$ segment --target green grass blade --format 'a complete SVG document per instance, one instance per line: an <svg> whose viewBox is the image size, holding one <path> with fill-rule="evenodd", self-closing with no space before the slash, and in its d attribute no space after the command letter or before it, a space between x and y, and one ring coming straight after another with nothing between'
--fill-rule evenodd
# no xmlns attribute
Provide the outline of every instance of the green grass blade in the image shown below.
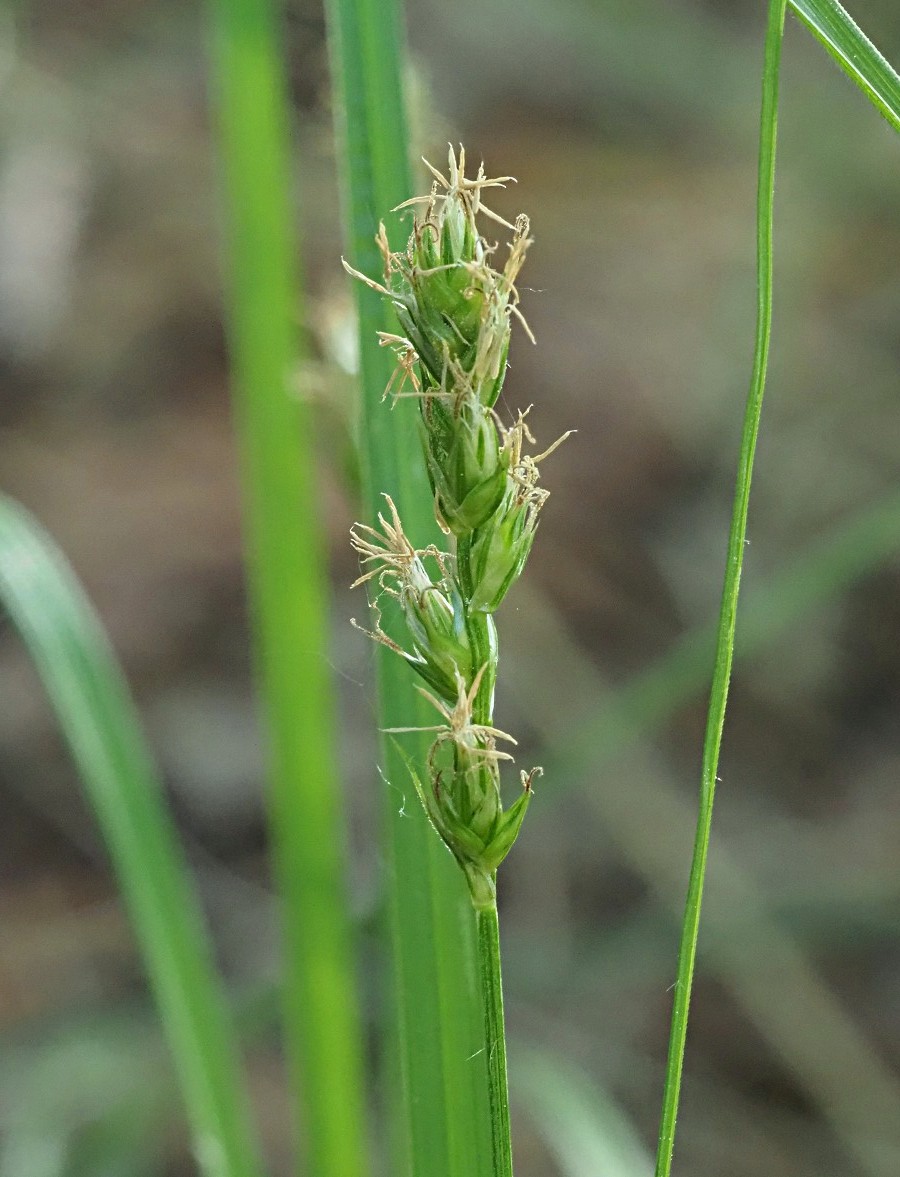
<svg viewBox="0 0 900 1177"><path fill-rule="evenodd" d="M319 1177L346 1177L364 1173L366 1162L361 1046L342 873L343 834L334 757L333 700L327 651L324 549L319 533L310 408L297 396L299 291L296 238L291 223L288 103L273 6L268 0L216 0L211 6L220 151L224 166L233 392L242 466L250 587L269 762L273 850L282 914L287 1051L295 1093L302 1092L301 1117L309 1169Z"/></svg>
<svg viewBox="0 0 900 1177"><path fill-rule="evenodd" d="M895 129L900 131L900 76L836 0L789 0L790 8Z"/></svg>
<svg viewBox="0 0 900 1177"><path fill-rule="evenodd" d="M474 920L461 873L427 824L402 759L389 742L381 750L385 783L372 781L385 794L388 899L392 934L396 1065L390 1091L396 1105L393 1110L394 1169L398 1177L465 1177L490 1172L491 1145L487 1072L483 1055L483 1023L475 963ZM382 263L373 240L380 217L411 194L406 126L401 80L402 46L400 9L392 0L330 0L327 7L335 105L339 115L348 260L360 271L378 276ZM374 517L384 490L393 495L412 541L422 546L438 539L412 404L407 402L391 412L380 400L393 366L391 356L378 346L376 330L397 331L378 295L357 282L354 286L359 322L362 384L361 433L367 519ZM433 723L415 689L409 669L388 651L377 651L381 727ZM424 758L424 742L411 739L407 746L415 757Z"/></svg>
<svg viewBox="0 0 900 1177"><path fill-rule="evenodd" d="M754 361L742 433L737 479L717 637L714 671L703 751L699 813L679 953L656 1165L656 1177L670 1177L691 993L693 979L719 757L732 666L738 600L745 545L752 471L764 395L772 319L772 246L776 134L780 60L786 0L771 0L766 38L760 133L757 220L757 316Z"/></svg>
<svg viewBox="0 0 900 1177"><path fill-rule="evenodd" d="M836 1139L871 1177L892 1171L884 1150L894 1124L900 1123L900 1083L857 1022L858 1011L843 1006L800 945L784 930L773 909L771 890L747 871L720 838L714 849L716 887L704 914L706 925L703 942L707 973L718 977L771 1050L796 1077ZM572 763L567 756L565 724L584 698L600 701L611 696L609 683L570 636L545 601L527 602L528 611L543 620L540 648L513 635L520 648L505 651L514 667L509 686L524 700L531 697L527 684L541 677L551 657L566 665L566 678L534 713L536 728L557 752L544 760L549 787L576 785L630 868L641 876L661 907L679 923L683 914L679 897L686 876L680 848L688 844L696 822L694 808L672 776L672 765L645 743L610 773L598 775L597 763L586 758ZM545 807L533 805L529 820L540 821ZM890 557L897 555L896 514ZM605 950L601 968L610 964L610 954Z"/></svg>
<svg viewBox="0 0 900 1177"><path fill-rule="evenodd" d="M98 620L63 556L23 509L7 499L0 499L0 599L30 651L57 715L104 836L142 952L182 1086L201 1171L209 1177L259 1177L260 1172L239 1076L239 1065L220 982L212 966L210 948L198 904L128 690Z"/></svg>
<svg viewBox="0 0 900 1177"><path fill-rule="evenodd" d="M476 909L476 923L485 1020L485 1044L488 1057L490 1109L493 1141L492 1146L493 1157L492 1170L494 1177L512 1177L512 1157L504 1007L503 1001L498 912L495 904L490 907Z"/></svg>
<svg viewBox="0 0 900 1177"><path fill-rule="evenodd" d="M613 1100L576 1066L540 1048L517 1045L510 1051L515 1066L513 1092L556 1160L561 1177L646 1177L652 1162L634 1127Z"/></svg>

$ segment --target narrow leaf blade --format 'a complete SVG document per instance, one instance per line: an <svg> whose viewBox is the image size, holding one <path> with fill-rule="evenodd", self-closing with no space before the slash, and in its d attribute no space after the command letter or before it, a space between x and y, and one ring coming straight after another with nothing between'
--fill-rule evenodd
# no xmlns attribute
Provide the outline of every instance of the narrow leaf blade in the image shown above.
<svg viewBox="0 0 900 1177"><path fill-rule="evenodd" d="M430 826L394 746L382 744L382 788L385 799L387 878L393 956L394 1078L388 1089L403 1093L392 1113L395 1173L417 1177L465 1177L491 1171L491 1147L487 1069L483 1055L483 1019L477 979L473 913L462 874ZM379 219L412 194L401 76L403 53L400 6L393 0L329 0L327 7L335 105L339 115L348 260L357 270L377 278L382 264L374 241ZM376 331L397 329L377 294L357 281L354 287L359 322L362 392L361 442L367 511L374 518L385 490L395 499L405 528L418 547L439 540L411 401L391 412L380 401L393 369L390 355L378 345ZM407 666L388 650L376 652L382 729L432 723ZM423 763L428 744L411 740L414 760Z"/></svg>
<svg viewBox="0 0 900 1177"><path fill-rule="evenodd" d="M324 544L319 532L311 413L292 385L299 375L298 326L300 303L296 234L292 226L287 87L274 7L268 0L217 0L211 5L220 156L223 164L233 398L243 477L245 530L257 669L267 741L273 849L282 916L286 1041L299 1125L310 1171L322 1177L364 1174L366 1166L363 1066L343 873L343 827L334 751L333 696L328 649Z"/></svg>
<svg viewBox="0 0 900 1177"><path fill-rule="evenodd" d="M107 844L141 950L181 1082L201 1171L211 1177L261 1177L222 988L211 963L211 950L198 903L128 689L97 618L68 564L50 539L19 505L0 497L0 599L27 646L51 700Z"/></svg>
<svg viewBox="0 0 900 1177"><path fill-rule="evenodd" d="M900 132L900 77L887 60L867 37L837 0L788 0L789 7L894 128Z"/></svg>

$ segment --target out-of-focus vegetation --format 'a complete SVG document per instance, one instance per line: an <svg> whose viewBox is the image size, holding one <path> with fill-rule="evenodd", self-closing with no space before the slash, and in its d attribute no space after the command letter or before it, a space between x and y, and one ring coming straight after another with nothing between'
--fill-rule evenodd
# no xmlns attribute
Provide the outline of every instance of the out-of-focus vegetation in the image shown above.
<svg viewBox="0 0 900 1177"><path fill-rule="evenodd" d="M531 733L522 758L548 770L503 882L504 968L510 1036L560 1059L599 1091L596 1106L649 1146L656 1126L679 914L687 872L706 684L683 670L633 684L712 617L719 592L741 409L752 347L755 144L764 6L700 0L597 5L581 0L413 1L408 8L417 143L437 157L450 137L522 181L536 237L524 305L540 346L517 348L509 402L535 405L533 430L547 442L574 422L580 431L557 456L540 541L504 633L500 726ZM895 135L790 19L782 78L773 360L751 511L745 599L782 584L754 616L754 646L738 663L724 748L715 842L680 1125L679 1166L691 1174L894 1177L900 1160L899 867L900 597L891 512L899 472L900 175ZM0 17L0 465L4 487L35 511L72 557L123 657L164 771L236 995L268 991L277 968L249 658L220 293L216 181L207 111L206 47L200 13L184 5L34 0ZM4 951L0 968L1 1177L192 1172L135 952L101 845L26 657L5 630L0 637ZM377 869L368 832L379 808L371 789L370 649L347 625L354 568L345 533L357 510L350 386L352 325L340 254L333 142L321 11L302 0L287 10L308 299L309 384L315 389L324 518L333 547L333 663L341 693L341 756L352 812L354 909L362 929L378 915ZM288 1172L286 1097L272 1000L246 1011L252 1084L273 1175ZM521 1177L577 1172L529 1112L532 1053L515 1124ZM900 58L900 16L890 0L860 0L851 11L893 62ZM835 562L806 561L840 529L864 552L833 587ZM367 967L366 1012L377 1016L377 987ZM497 202L508 216L520 208L514 188Z"/></svg>

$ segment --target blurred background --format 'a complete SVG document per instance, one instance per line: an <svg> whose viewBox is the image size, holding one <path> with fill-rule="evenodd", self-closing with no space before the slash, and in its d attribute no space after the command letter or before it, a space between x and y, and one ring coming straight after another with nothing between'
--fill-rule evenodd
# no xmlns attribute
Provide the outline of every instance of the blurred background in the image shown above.
<svg viewBox="0 0 900 1177"><path fill-rule="evenodd" d="M694 821L710 653L753 335L755 158L765 5L724 0L454 0L408 0L416 142L441 165L449 138L520 184L493 202L506 215L529 211L536 241L524 277L523 306L539 345L517 336L505 396L509 409L530 405L539 443L579 430L544 468L552 494L525 580L502 611L498 724L521 737L523 763L543 763L547 772L502 882L504 956L520 1177L568 1175L584 1122L607 1123L638 1159L654 1147L680 918ZM900 158L896 136L790 17L782 69L773 358L751 509L743 636L727 726L676 1162L692 1177L895 1177L900 1170L900 402ZM122 657L168 787L246 1026L250 1072L273 1177L288 1173L287 1119L274 1002L277 950L268 873L261 756L254 716L218 257L217 180L209 127L203 11L171 0L22 0L0 12L0 471L3 484L53 532L86 584ZM8 625L0 629L0 782L4 828L0 891L0 1177L180 1177L194 1172L143 974L97 832L35 676ZM353 449L353 327L341 249L323 12L313 0L291 0L284 10L296 120L297 203L307 284L309 363L298 375L318 400L321 502L333 569L333 663L340 696L353 899L364 953L362 997L370 1020L377 1018L370 931L379 910L370 647L347 623L362 607L346 531L357 514ZM895 66L900 59L900 12L894 0L853 0L851 12Z"/></svg>

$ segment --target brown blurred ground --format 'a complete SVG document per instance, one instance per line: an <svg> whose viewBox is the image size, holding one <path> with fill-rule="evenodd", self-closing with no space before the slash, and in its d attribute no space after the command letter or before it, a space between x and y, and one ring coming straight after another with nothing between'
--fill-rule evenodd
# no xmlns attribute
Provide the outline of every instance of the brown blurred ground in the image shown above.
<svg viewBox="0 0 900 1177"><path fill-rule="evenodd" d="M522 596L504 610L503 712L549 768L584 718L608 706L612 691L715 612L752 336L755 137L764 6L679 0L596 6L587 0L416 1L408 7L419 137L430 157L441 158L448 136L521 182L498 202L503 212L530 211L536 238L523 304L540 346L518 340L505 396L510 407L530 404L539 441L579 429L546 470L553 492ZM222 959L237 987L271 981L277 966L269 916L261 772L252 703L218 266L215 176L206 106L202 14L179 3L43 2L3 15L0 68L0 475L64 546L101 612L131 679L216 925ZM900 601L897 559L872 570L738 669L726 738L710 900L680 1125L679 1168L695 1177L893 1177L900 1169L900 791ZM0 632L0 763L4 811L0 1025L1 1177L190 1172L163 1098L157 1111L134 1099L139 1077L161 1067L137 959L96 832L40 691L11 633ZM796 25L787 34L780 147L774 359L755 482L745 586L751 590L843 520L896 489L900 467L900 161L897 139ZM550 773L504 884L510 1033L577 1061L615 1099L650 1145L659 1099L680 901L686 874L704 708L703 694L680 701L665 731L558 791ZM321 13L304 0L287 13L297 131L298 212L310 290L311 379L320 396L322 495L334 569L334 663L341 695L356 907L364 922L377 907L368 648L347 626L354 569L345 534L355 512L348 435L352 383L340 366L348 333ZM275 1173L287 1173L276 1033L268 1029L252 1049L254 1084ZM869 0L852 11L894 63L900 60L900 16L891 0ZM522 1177L556 1174L523 1105L519 1119ZM118 1106L122 1123L96 1128Z"/></svg>

